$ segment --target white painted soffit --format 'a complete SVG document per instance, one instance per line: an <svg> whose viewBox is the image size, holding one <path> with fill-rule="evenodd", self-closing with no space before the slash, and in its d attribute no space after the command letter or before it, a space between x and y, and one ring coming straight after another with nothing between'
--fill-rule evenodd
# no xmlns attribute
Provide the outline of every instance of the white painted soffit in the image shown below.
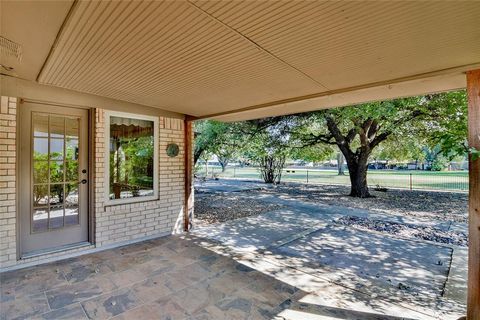
<svg viewBox="0 0 480 320"><path fill-rule="evenodd" d="M420 1L399 2L249 1L217 1L123 2L76 1L67 18L67 11L44 10L53 2L29 2L29 8L18 11L17 1L2 6L2 35L7 34L25 47L25 60L39 44L26 35L30 30L40 39L50 39L52 32L42 20L56 21L59 35L41 72L37 75L40 83L201 117L218 116L234 112L249 110L251 116L270 115L267 110L278 112L281 108L269 108L287 101L307 100L300 111L323 106L311 102L311 97L346 95L346 91L362 90L364 96L366 88L399 83L396 79L431 78L452 69L451 79L456 79L459 69L467 70L480 65L480 29L478 25L480 2L456 2ZM18 66L18 76L27 79L42 68L40 64L23 60L25 70ZM448 81L432 82L423 90L436 91L458 88L456 80ZM371 100L392 97L392 91L375 90L376 94L361 99ZM416 94L419 90L414 86L404 86L399 96ZM10 14L15 9L18 20L10 19L5 24L3 17ZM65 20L61 32L57 21L62 15ZM34 10L40 15L28 16ZM289 112L290 104L283 106Z"/></svg>
<svg viewBox="0 0 480 320"><path fill-rule="evenodd" d="M2 37L11 41L19 46L21 54L21 58L13 57L2 48L0 58L0 64L13 68L13 71L9 72L5 68L0 68L0 72L29 80L35 80L47 58L59 31L72 5L73 0L57 1L8 1L0 0L0 33Z"/></svg>

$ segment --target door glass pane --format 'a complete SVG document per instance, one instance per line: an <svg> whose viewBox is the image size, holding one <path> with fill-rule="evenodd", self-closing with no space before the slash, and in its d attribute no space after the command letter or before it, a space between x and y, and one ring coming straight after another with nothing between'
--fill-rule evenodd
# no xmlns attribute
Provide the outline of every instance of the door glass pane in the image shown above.
<svg viewBox="0 0 480 320"><path fill-rule="evenodd" d="M39 232L46 231L48 228L48 208L38 208L33 210L33 216L32 221L33 219L32 227L32 231L35 232Z"/></svg>
<svg viewBox="0 0 480 320"><path fill-rule="evenodd" d="M79 149L78 144L78 140L76 139L67 138L66 141L66 159L74 160L78 160L78 155Z"/></svg>
<svg viewBox="0 0 480 320"><path fill-rule="evenodd" d="M65 203L65 225L74 225L79 223L78 214L79 216L78 207L78 184L65 184L65 192L66 196Z"/></svg>
<svg viewBox="0 0 480 320"><path fill-rule="evenodd" d="M50 116L50 137L53 138L64 138L65 128L65 119L64 117L54 116Z"/></svg>
<svg viewBox="0 0 480 320"><path fill-rule="evenodd" d="M79 224L79 182L80 177L79 166L79 136L80 118L34 113L32 113L33 131L32 137L33 145L32 165L33 169L33 195L32 232L41 232Z"/></svg>
<svg viewBox="0 0 480 320"><path fill-rule="evenodd" d="M69 184L66 184L65 187L65 192L66 196L65 203L67 206L74 206L78 205L78 183L73 183Z"/></svg>
<svg viewBox="0 0 480 320"><path fill-rule="evenodd" d="M79 133L79 119L77 118L66 118L66 136L69 138L78 139Z"/></svg>
<svg viewBox="0 0 480 320"><path fill-rule="evenodd" d="M33 133L35 137L48 137L48 115L34 113L32 116L33 126Z"/></svg>
<svg viewBox="0 0 480 320"><path fill-rule="evenodd" d="M46 185L34 185L33 190L33 203L34 207L43 206L47 205L48 203L48 185L44 184Z"/></svg>
<svg viewBox="0 0 480 320"><path fill-rule="evenodd" d="M33 159L36 160L47 160L48 158L48 138L34 138L33 145L34 143L33 152Z"/></svg>
<svg viewBox="0 0 480 320"><path fill-rule="evenodd" d="M78 169L79 169L78 165L78 161L67 161L66 164L66 182L78 182L79 180L78 174L79 176Z"/></svg>
<svg viewBox="0 0 480 320"><path fill-rule="evenodd" d="M64 222L63 221L63 217L64 213L63 206L51 206L50 208L49 227L50 229L54 229L63 227Z"/></svg>
<svg viewBox="0 0 480 320"><path fill-rule="evenodd" d="M48 183L49 180L48 175L48 161L34 161L33 164L33 169L34 183Z"/></svg>
<svg viewBox="0 0 480 320"><path fill-rule="evenodd" d="M50 158L54 160L62 160L63 158L64 139L50 139Z"/></svg>
<svg viewBox="0 0 480 320"><path fill-rule="evenodd" d="M63 169L64 164L63 161L50 161L50 181L51 183L64 182L64 167Z"/></svg>
<svg viewBox="0 0 480 320"><path fill-rule="evenodd" d="M51 184L50 187L50 205L63 205L64 201L64 185L62 184Z"/></svg>

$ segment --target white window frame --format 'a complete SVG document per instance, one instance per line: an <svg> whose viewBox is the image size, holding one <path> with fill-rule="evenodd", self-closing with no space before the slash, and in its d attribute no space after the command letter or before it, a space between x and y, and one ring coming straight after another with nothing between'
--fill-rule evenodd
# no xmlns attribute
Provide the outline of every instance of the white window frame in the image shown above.
<svg viewBox="0 0 480 320"><path fill-rule="evenodd" d="M104 115L105 123L105 146L104 150L105 154L105 159L104 163L105 167L104 172L105 172L104 181L105 205L112 205L133 203L158 200L158 193L159 175L158 171L159 165L159 150L158 152L159 144L159 121L158 117L143 115L122 112L112 111L105 111ZM153 196L135 197L120 199L110 199L110 167L109 163L110 149L110 118L112 116L142 120L153 121L154 125L154 148L153 189Z"/></svg>

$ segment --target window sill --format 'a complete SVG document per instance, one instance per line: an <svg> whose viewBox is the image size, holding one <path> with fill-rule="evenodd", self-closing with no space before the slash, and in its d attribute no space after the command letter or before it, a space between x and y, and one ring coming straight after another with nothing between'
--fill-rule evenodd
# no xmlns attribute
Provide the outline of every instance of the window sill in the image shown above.
<svg viewBox="0 0 480 320"><path fill-rule="evenodd" d="M129 204L141 203L143 202L158 201L159 197L156 195L152 196L138 197L136 197L120 199L116 199L112 200L111 199L105 200L104 206L107 207L120 205Z"/></svg>

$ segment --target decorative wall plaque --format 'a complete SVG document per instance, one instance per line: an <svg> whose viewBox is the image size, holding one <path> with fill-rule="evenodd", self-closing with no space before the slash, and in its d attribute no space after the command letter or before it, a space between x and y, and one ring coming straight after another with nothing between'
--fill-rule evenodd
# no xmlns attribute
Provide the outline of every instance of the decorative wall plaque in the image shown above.
<svg viewBox="0 0 480 320"><path fill-rule="evenodd" d="M166 151L168 156L171 157L176 157L179 153L179 147L178 145L174 143L171 143L167 145Z"/></svg>

